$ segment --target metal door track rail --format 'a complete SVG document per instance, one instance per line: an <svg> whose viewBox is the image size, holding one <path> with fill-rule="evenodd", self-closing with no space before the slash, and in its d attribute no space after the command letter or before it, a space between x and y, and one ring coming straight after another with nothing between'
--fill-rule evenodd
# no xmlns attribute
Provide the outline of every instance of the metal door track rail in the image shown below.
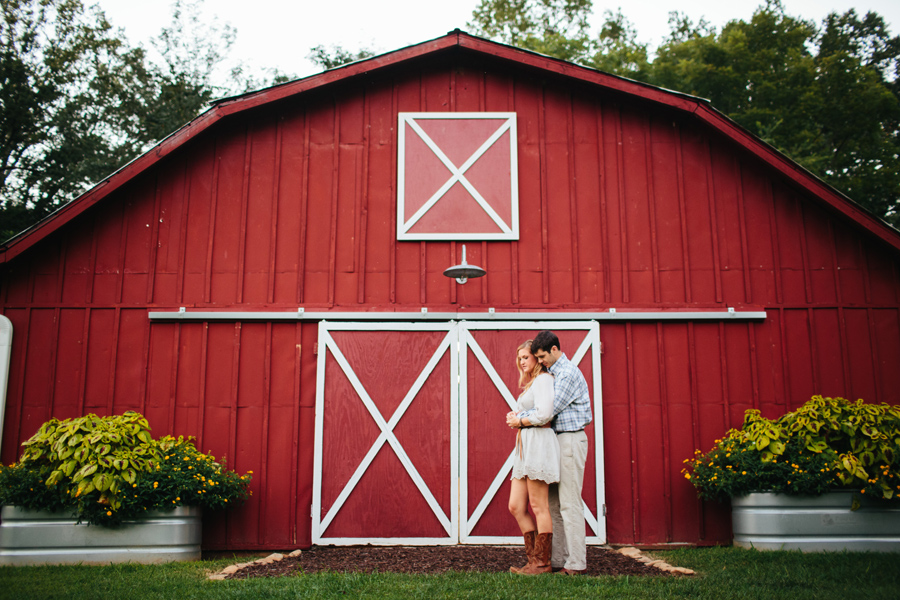
<svg viewBox="0 0 900 600"><path fill-rule="evenodd" d="M337 320L360 321L464 321L468 320L509 321L575 321L594 320L598 321L725 320L766 320L767 311L737 311L731 307L726 310L618 312L615 308L600 312L497 312L493 309L479 312L429 312L425 307L419 312L387 312L320 311L307 312L302 308L295 311L188 311L183 307L176 311L153 311L148 314L151 321L189 320L194 321L332 321Z"/></svg>

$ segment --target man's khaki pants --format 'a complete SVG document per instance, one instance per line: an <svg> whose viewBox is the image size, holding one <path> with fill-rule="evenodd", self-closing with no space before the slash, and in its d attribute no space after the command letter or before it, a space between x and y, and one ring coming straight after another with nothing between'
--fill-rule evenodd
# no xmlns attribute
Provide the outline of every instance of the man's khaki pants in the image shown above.
<svg viewBox="0 0 900 600"><path fill-rule="evenodd" d="M572 570L586 570L586 547L582 492L584 472L588 449L587 436L583 430L578 432L563 432L557 434L561 454L560 475L560 482L549 487L549 506L552 518L553 532L551 565L555 568L566 568Z"/></svg>

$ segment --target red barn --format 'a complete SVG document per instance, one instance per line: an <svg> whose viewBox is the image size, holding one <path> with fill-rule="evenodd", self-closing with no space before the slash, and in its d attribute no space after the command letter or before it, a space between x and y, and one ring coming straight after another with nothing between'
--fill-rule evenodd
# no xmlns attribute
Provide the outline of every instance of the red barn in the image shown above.
<svg viewBox="0 0 900 600"><path fill-rule="evenodd" d="M9 366L0 360L0 389L7 378L1 460L15 461L20 446L47 418L140 410L157 434L194 435L201 449L225 457L237 471L254 470L253 499L239 511L207 518L206 549L275 549L322 543L492 543L517 540L515 523L506 511L508 465L515 438L502 419L516 393L515 346L541 328L558 330L565 353L579 364L592 390L595 414L584 496L590 542L724 544L731 538L727 509L699 501L681 473L682 461L740 422L748 407L774 417L818 394L900 403L900 235L701 101L453 31L441 38L262 91L225 100L46 220L0 247L0 310L13 328ZM459 283L442 272L462 262L484 268L486 276Z"/></svg>

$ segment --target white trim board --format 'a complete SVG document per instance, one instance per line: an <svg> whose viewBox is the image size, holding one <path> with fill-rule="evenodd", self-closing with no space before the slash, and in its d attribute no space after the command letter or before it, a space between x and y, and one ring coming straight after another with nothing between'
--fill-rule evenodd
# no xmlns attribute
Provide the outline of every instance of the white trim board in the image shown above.
<svg viewBox="0 0 900 600"><path fill-rule="evenodd" d="M459 321L472 320L493 322L512 321L654 321L737 320L766 320L767 311L740 311L730 308L726 310L670 311L644 311L620 312L615 309L599 312L496 312L491 309L486 312L429 312L425 307L419 312L402 312L306 311L302 307L295 311L256 311L252 310L230 311L216 311L188 310L183 307L176 311L149 311L148 318L152 321L186 320L201 321L320 321L324 320L337 321Z"/></svg>

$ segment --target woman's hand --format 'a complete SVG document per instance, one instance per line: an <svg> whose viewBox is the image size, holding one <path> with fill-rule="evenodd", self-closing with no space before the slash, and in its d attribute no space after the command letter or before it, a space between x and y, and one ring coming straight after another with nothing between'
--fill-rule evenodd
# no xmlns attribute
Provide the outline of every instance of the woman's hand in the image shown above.
<svg viewBox="0 0 900 600"><path fill-rule="evenodd" d="M516 413L511 411L506 414L506 421L507 425L511 428L521 428L522 424Z"/></svg>

